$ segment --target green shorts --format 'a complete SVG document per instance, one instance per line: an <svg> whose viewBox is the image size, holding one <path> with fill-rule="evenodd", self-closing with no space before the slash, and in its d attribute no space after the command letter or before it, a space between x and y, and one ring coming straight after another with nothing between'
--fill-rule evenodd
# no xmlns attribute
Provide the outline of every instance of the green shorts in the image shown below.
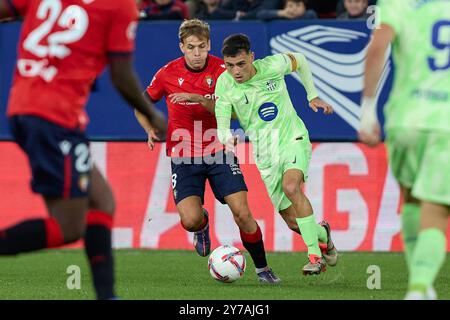
<svg viewBox="0 0 450 320"><path fill-rule="evenodd" d="M308 177L308 170L312 152L312 147L308 135L303 136L298 138L288 146L279 150L279 157L273 157L279 159L270 166L263 168L258 167L260 173L272 202L278 212L287 208L292 205L292 204L283 191L282 184L283 176L286 171L290 169L296 169L302 172L306 181Z"/></svg>
<svg viewBox="0 0 450 320"><path fill-rule="evenodd" d="M450 133L434 131L422 131L411 129L396 129L387 129L386 142L389 155L390 165L394 176L401 185L412 190L412 195L416 198L420 200L446 205L450 205Z"/></svg>

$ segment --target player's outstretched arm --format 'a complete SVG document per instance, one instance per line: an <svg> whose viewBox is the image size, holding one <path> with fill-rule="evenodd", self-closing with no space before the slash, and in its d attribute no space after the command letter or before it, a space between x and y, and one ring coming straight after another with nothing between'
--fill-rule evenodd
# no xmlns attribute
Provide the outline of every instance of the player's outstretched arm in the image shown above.
<svg viewBox="0 0 450 320"><path fill-rule="evenodd" d="M390 43L394 38L395 34L394 30L388 25L382 24L380 29L375 30L371 41L369 45L366 58L364 78L364 88L361 109L361 116L358 131L358 136L360 141L370 146L376 146L381 140L381 128L377 116L375 92L381 75L384 63L384 57L387 49Z"/></svg>
<svg viewBox="0 0 450 320"><path fill-rule="evenodd" d="M163 114L155 108L153 104L145 100L141 93L142 90L138 81L132 65L131 57L129 58L112 59L110 63L111 79L114 85L127 102L143 115L148 122L147 125L150 125L155 131L161 135L165 134L167 127L167 122Z"/></svg>
<svg viewBox="0 0 450 320"><path fill-rule="evenodd" d="M332 106L322 100L318 96L318 94L313 81L313 77L306 58L303 54L299 53L290 53L286 55L288 55L291 60L292 67L292 71L298 74L302 83L305 88L307 94L307 98L309 102L309 105L314 112L317 112L319 108L324 109L324 114L332 114L333 110Z"/></svg>
<svg viewBox="0 0 450 320"><path fill-rule="evenodd" d="M150 149L151 150L153 150L155 145L155 141L159 141L162 140L158 136L148 120L145 116L136 109L134 111L137 120L141 126L146 132L148 137L147 142Z"/></svg>

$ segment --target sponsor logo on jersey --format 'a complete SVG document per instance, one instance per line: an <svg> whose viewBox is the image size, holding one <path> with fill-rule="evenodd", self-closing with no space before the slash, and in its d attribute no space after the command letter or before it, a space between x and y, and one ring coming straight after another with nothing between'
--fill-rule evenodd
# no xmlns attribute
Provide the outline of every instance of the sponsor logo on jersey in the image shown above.
<svg viewBox="0 0 450 320"><path fill-rule="evenodd" d="M178 78L179 87L180 86L183 84L184 80L184 78Z"/></svg>
<svg viewBox="0 0 450 320"><path fill-rule="evenodd" d="M354 129L358 129L360 112L360 95L363 89L364 66L369 34L348 28L332 27L320 25L312 25L292 30L275 36L270 39L270 46L273 54L288 52L300 52L305 55L314 78L315 85L320 97L333 106L335 112ZM385 85L391 70L391 64L389 60L390 48L385 56L385 62L383 72L377 89L376 98L378 99ZM300 83L302 83L297 73L292 73L291 76Z"/></svg>
<svg viewBox="0 0 450 320"><path fill-rule="evenodd" d="M258 110L258 113L260 117L263 121L269 122L273 120L277 117L278 113L278 109L276 105L274 103L268 102L261 105Z"/></svg>

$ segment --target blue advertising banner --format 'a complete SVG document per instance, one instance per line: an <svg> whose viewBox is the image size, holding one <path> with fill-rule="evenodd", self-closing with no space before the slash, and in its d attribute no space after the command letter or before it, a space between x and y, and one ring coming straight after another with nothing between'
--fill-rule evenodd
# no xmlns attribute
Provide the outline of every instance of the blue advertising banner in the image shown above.
<svg viewBox="0 0 450 320"><path fill-rule="evenodd" d="M317 20L263 23L259 22L211 22L211 36L212 54L219 56L222 42L229 35L235 33L245 33L250 37L256 58L262 58L267 55L285 51L297 51L305 54L310 64L320 96L334 107L336 114L326 117L309 109L304 90L295 74L286 77L287 85L297 111L307 125L312 140L356 140L355 129L359 115L359 103L362 87L364 61L366 46L370 38L370 31L364 22L345 22ZM98 78L91 94L87 108L90 118L90 123L87 130L89 137L95 140L139 140L147 138L129 108L113 87L109 79L109 74L107 70L102 76ZM178 33L179 22L140 22L138 30L135 57L135 66L143 87L147 86L158 69L170 61L180 56ZM0 139L10 139L9 131L5 115L8 95L16 57L16 49L20 28L20 22L0 24ZM387 55L386 63L378 94L380 103L385 103L392 81L392 64ZM156 106L167 114L165 102L160 100ZM232 127L236 128L239 124L235 123Z"/></svg>
<svg viewBox="0 0 450 320"><path fill-rule="evenodd" d="M270 54L290 51L303 53L306 57L314 77L314 82L320 97L332 105L335 112L332 116L324 116L319 113L315 113L307 106L306 93L297 74L293 73L285 78L294 105L299 115L305 123L313 140L356 140L356 130L360 115L360 101L363 88L363 79L366 49L371 33L364 22L313 21L313 22L304 21L297 23L289 23L279 22L271 23L269 29L269 38ZM377 94L381 103L385 103L392 81L391 62L387 59Z"/></svg>

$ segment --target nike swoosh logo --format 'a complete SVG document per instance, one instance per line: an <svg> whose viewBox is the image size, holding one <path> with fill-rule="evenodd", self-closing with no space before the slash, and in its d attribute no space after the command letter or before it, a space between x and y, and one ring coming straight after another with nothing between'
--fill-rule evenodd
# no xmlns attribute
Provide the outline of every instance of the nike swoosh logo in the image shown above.
<svg viewBox="0 0 450 320"><path fill-rule="evenodd" d="M249 101L245 93L244 92L244 96L246 100L245 104L249 104Z"/></svg>
<svg viewBox="0 0 450 320"><path fill-rule="evenodd" d="M292 163L292 164L296 164L296 157L295 157L293 162Z"/></svg>

